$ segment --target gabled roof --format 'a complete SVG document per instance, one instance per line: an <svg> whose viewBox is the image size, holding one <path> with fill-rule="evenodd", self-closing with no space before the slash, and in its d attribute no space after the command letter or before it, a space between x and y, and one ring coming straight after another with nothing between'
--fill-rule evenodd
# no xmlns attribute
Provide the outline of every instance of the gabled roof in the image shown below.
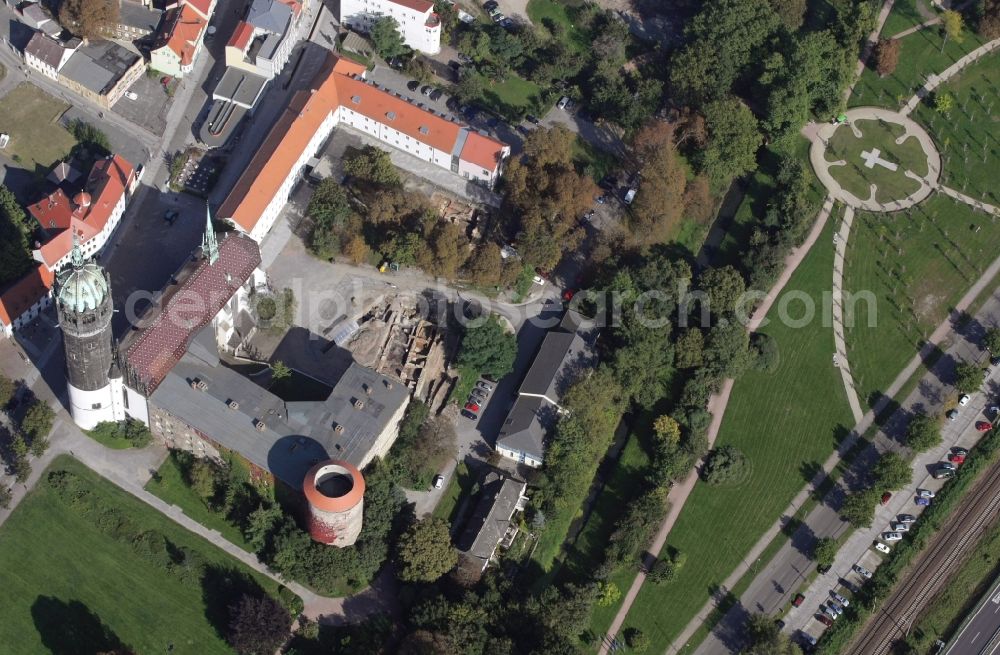
<svg viewBox="0 0 1000 655"><path fill-rule="evenodd" d="M276 0L253 0L245 21L257 28L278 35L283 35L290 22L292 14L291 7Z"/></svg>
<svg viewBox="0 0 1000 655"><path fill-rule="evenodd" d="M25 48L24 52L33 56L52 68L59 69L64 53L64 48L60 43L40 32L35 32Z"/></svg>
<svg viewBox="0 0 1000 655"><path fill-rule="evenodd" d="M244 21L240 21L234 31L232 36L227 44L227 47L233 47L238 49L243 52L249 44L253 36L253 26Z"/></svg>
<svg viewBox="0 0 1000 655"><path fill-rule="evenodd" d="M180 58L182 65L188 65L192 62L198 41L204 28L207 24L201 14L189 4L185 3L181 7L171 10L166 18L167 30L162 41L161 47L167 47Z"/></svg>
<svg viewBox="0 0 1000 655"><path fill-rule="evenodd" d="M333 67L333 72L339 74L352 77L355 76L361 77L365 74L367 70L365 66L346 58L338 58ZM354 35L354 32L349 32L348 36Z"/></svg>
<svg viewBox="0 0 1000 655"><path fill-rule="evenodd" d="M483 483L480 498L457 543L457 548L466 555L484 563L490 559L510 525L510 521L520 502L526 487L526 482L510 478L503 478L495 473L489 473Z"/></svg>
<svg viewBox="0 0 1000 655"><path fill-rule="evenodd" d="M517 452L522 452L539 461L543 460L545 439L548 429L552 427L556 414L554 407L538 397L518 396L501 427L496 443L497 447Z"/></svg>
<svg viewBox="0 0 1000 655"><path fill-rule="evenodd" d="M185 0L185 3L198 12L198 14L206 20L210 20L211 16L209 13L213 0Z"/></svg>
<svg viewBox="0 0 1000 655"><path fill-rule="evenodd" d="M433 9L434 3L428 0L388 0L392 3L408 9L422 13L425 13Z"/></svg>
<svg viewBox="0 0 1000 655"><path fill-rule="evenodd" d="M261 262L259 249L255 241L237 232L228 232L220 242L218 259L213 265L199 255L187 263L175 277L176 283L166 289L157 304L159 311L152 309L146 312L137 329L129 333L119 347L126 364L126 376L141 392L151 394L183 355L194 336L213 319L234 294L250 277Z"/></svg>
<svg viewBox="0 0 1000 655"><path fill-rule="evenodd" d="M495 140L470 131L461 152L460 158L490 171L494 171L503 157L505 145Z"/></svg>
<svg viewBox="0 0 1000 655"><path fill-rule="evenodd" d="M0 290L0 320L3 324L10 325L50 291L53 283L53 273L43 264L38 264L35 268L19 280Z"/></svg>

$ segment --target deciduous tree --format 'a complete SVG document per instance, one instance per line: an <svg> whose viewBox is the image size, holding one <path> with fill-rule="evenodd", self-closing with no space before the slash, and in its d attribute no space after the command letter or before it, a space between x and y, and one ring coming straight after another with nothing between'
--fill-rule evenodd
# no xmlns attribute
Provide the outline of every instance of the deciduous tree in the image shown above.
<svg viewBox="0 0 1000 655"><path fill-rule="evenodd" d="M816 562L818 566L825 568L831 566L834 561L839 548L836 540L828 537L824 537L816 540L813 549L813 558Z"/></svg>
<svg viewBox="0 0 1000 655"><path fill-rule="evenodd" d="M842 517L854 527L861 528L871 526L874 517L875 507L879 499L879 492L873 488L869 488L849 494L846 498L840 512Z"/></svg>
<svg viewBox="0 0 1000 655"><path fill-rule="evenodd" d="M0 411L8 406L12 399L16 390L16 386L13 380L1 374L0 375Z"/></svg>
<svg viewBox="0 0 1000 655"><path fill-rule="evenodd" d="M37 399L28 409L21 423L21 429L24 433L29 441L42 437L46 437L52 429L53 423L55 418L55 414L51 407L45 402Z"/></svg>
<svg viewBox="0 0 1000 655"><path fill-rule="evenodd" d="M458 553L452 545L448 525L442 518L430 517L414 524L400 537L398 552L400 579L409 582L433 582L452 569L458 563Z"/></svg>
<svg viewBox="0 0 1000 655"><path fill-rule="evenodd" d="M702 477L708 484L718 485L737 482L741 482L748 472L749 464L745 455L734 446L726 444L710 452L702 468Z"/></svg>
<svg viewBox="0 0 1000 655"><path fill-rule="evenodd" d="M683 211L686 180L685 172L676 154L672 127L663 120L654 120L647 123L636 135L634 142L635 153L642 167L643 178L628 218L630 231L637 240L644 243L657 243L665 241L681 217Z"/></svg>
<svg viewBox="0 0 1000 655"><path fill-rule="evenodd" d="M977 390L982 386L984 378L984 370L977 364L969 362L960 362L955 369L955 379L954 386L960 393L967 394L971 393Z"/></svg>
<svg viewBox="0 0 1000 655"><path fill-rule="evenodd" d="M893 73L898 64L901 48L901 42L897 39L881 39L878 43L875 50L876 68L876 72L880 77L884 77Z"/></svg>
<svg viewBox="0 0 1000 655"><path fill-rule="evenodd" d="M375 185L387 187L398 186L400 182L399 174L391 160L389 152L374 146L368 145L345 158L343 165L345 173L355 178Z"/></svg>
<svg viewBox="0 0 1000 655"><path fill-rule="evenodd" d="M963 33L964 21L961 13L954 10L944 10L941 15L944 38L942 44L942 52L949 38L953 40L957 43L961 43L964 37Z"/></svg>
<svg viewBox="0 0 1000 655"><path fill-rule="evenodd" d="M370 37L378 55L386 60L406 54L409 50L399 30L399 25L395 18L388 16L384 16L377 19L372 26L370 32Z"/></svg>
<svg viewBox="0 0 1000 655"><path fill-rule="evenodd" d="M7 187L0 184L0 286L19 279L31 269L33 265L28 237L31 231L26 214L14 195Z"/></svg>
<svg viewBox="0 0 1000 655"><path fill-rule="evenodd" d="M750 110L741 102L733 98L711 102L705 109L706 121L709 138L701 158L700 169L709 176L715 185L722 186L732 179L743 175L756 168L756 153L762 142L762 136L759 131L757 121Z"/></svg>
<svg viewBox="0 0 1000 655"><path fill-rule="evenodd" d="M885 490L894 491L902 488L912 480L912 470L909 462L896 452L890 452L882 455L873 468L872 473L878 488Z"/></svg>
<svg viewBox="0 0 1000 655"><path fill-rule="evenodd" d="M61 5L59 11L59 23L78 37L94 40L105 34L110 34L119 20L119 4L111 0L65 0Z"/></svg>
<svg viewBox="0 0 1000 655"><path fill-rule="evenodd" d="M492 316L478 325L468 327L464 332L458 356L458 364L488 376L495 380L499 380L513 369L513 365L517 350L516 336L504 328L497 317Z"/></svg>
<svg viewBox="0 0 1000 655"><path fill-rule="evenodd" d="M683 369L696 368L701 366L703 362L703 354L704 336L702 332L699 328L689 328L682 333L676 341L674 349L675 355L675 367Z"/></svg>
<svg viewBox="0 0 1000 655"><path fill-rule="evenodd" d="M983 344L992 356L1000 356L1000 328L996 328L994 327L987 330L983 338Z"/></svg>
<svg viewBox="0 0 1000 655"><path fill-rule="evenodd" d="M766 614L754 614L749 618L746 628L750 643L747 648L741 651L741 655L801 655L801 651L798 646L793 643L788 635L783 633L773 617Z"/></svg>
<svg viewBox="0 0 1000 655"><path fill-rule="evenodd" d="M771 6L789 32L796 32L802 25L807 5L806 0L770 0Z"/></svg>
<svg viewBox="0 0 1000 655"><path fill-rule="evenodd" d="M940 417L932 417L920 411L912 418L907 428L906 437L907 445L916 452L923 452L941 444L941 422Z"/></svg>
<svg viewBox="0 0 1000 655"><path fill-rule="evenodd" d="M738 299L746 290L745 283L741 274L733 267L729 265L719 268L710 268L699 278L699 287L708 295L709 307L712 313L717 316L722 316L732 312Z"/></svg>
<svg viewBox="0 0 1000 655"><path fill-rule="evenodd" d="M227 640L240 655L273 655L290 636L292 618L288 611L276 600L268 596L255 596L244 594L236 603L229 608L230 619L226 636Z"/></svg>

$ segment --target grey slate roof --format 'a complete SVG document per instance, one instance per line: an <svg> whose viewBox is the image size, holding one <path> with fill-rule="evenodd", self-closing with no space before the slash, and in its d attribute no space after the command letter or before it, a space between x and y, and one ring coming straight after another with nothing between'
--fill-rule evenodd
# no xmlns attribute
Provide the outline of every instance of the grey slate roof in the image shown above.
<svg viewBox="0 0 1000 655"><path fill-rule="evenodd" d="M467 556L478 560L485 566L510 525L510 520L517 508L526 487L525 482L511 478L503 478L495 473L489 473L483 483L480 498L457 543L457 548Z"/></svg>
<svg viewBox="0 0 1000 655"><path fill-rule="evenodd" d="M126 1L120 3L120 9L119 24L125 25L146 32L155 33L159 25L163 12L159 10L148 8L135 2Z"/></svg>
<svg viewBox="0 0 1000 655"><path fill-rule="evenodd" d="M110 41L97 41L81 46L70 58L60 72L66 77L82 85L95 93L104 93L130 68L139 60L140 56Z"/></svg>
<svg viewBox="0 0 1000 655"><path fill-rule="evenodd" d="M264 87L268 82L267 78L233 67L227 67L225 72L213 91L213 98L217 100L228 100L245 107L252 107L258 99Z"/></svg>
<svg viewBox="0 0 1000 655"><path fill-rule="evenodd" d="M284 34L286 27L289 23L292 14L290 6L274 0L254 0L247 14L246 22L260 29L279 35Z"/></svg>
<svg viewBox="0 0 1000 655"><path fill-rule="evenodd" d="M594 365L596 360L592 347L593 330L577 313L570 310L564 316L557 327L547 333L519 389L518 397L501 428L497 441L498 446L517 452L523 452L542 461L545 436L554 423L558 404L567 387L575 380L581 371Z"/></svg>
<svg viewBox="0 0 1000 655"><path fill-rule="evenodd" d="M365 460L375 441L397 409L408 400L408 391L397 380L390 389L385 383L389 379L354 363L324 401L285 402L248 378L222 364L205 361L211 358L201 341L203 331L150 397L150 402L180 419L202 434L228 449L235 450L257 465L268 470L291 487L298 489L308 469L317 461L332 457L346 460L357 466ZM207 383L204 391L193 388L190 383L196 379ZM363 409L354 409L353 400L359 397L364 401ZM334 427L338 422L346 427L343 434L336 433ZM265 426L260 432L256 429L255 422L261 420ZM367 396L365 385L372 385L372 396ZM229 400L239 404L235 409L229 408Z"/></svg>

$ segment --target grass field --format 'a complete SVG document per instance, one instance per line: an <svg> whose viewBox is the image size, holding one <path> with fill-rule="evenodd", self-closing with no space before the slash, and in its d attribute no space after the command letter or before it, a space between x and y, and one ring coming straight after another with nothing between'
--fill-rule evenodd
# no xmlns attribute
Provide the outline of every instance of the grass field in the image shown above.
<svg viewBox="0 0 1000 655"><path fill-rule="evenodd" d="M503 82L496 82L484 79L483 101L486 106L505 116L518 116L528 112L541 113L542 89L536 84L511 72Z"/></svg>
<svg viewBox="0 0 1000 655"><path fill-rule="evenodd" d="M47 169L68 154L76 142L72 135L58 123L58 119L70 106L54 98L32 84L23 82L0 99L0 131L10 135L10 142L3 152L19 163L21 167L33 172L38 167Z"/></svg>
<svg viewBox="0 0 1000 655"><path fill-rule="evenodd" d="M586 35L575 27L572 17L573 8L557 0L529 0L527 4L527 12L530 19L535 26L549 30L549 25L557 25L557 30L564 30L565 36L565 43L577 51L585 51L589 46Z"/></svg>
<svg viewBox="0 0 1000 655"><path fill-rule="evenodd" d="M937 28L921 30L902 39L899 63L894 73L880 79L872 68L866 68L858 82L848 103L849 106L863 106L872 105L898 108L923 85L926 74L941 73L967 53L982 45L982 40L974 33L967 30L961 43L951 39L946 43L942 53L943 36Z"/></svg>
<svg viewBox="0 0 1000 655"><path fill-rule="evenodd" d="M454 523L459 502L462 497L471 495L472 490L476 482L475 476L471 474L465 462L459 462L456 466L454 473L438 504L434 509L433 516L446 520L450 525Z"/></svg>
<svg viewBox="0 0 1000 655"><path fill-rule="evenodd" d="M907 131L902 125L871 120L860 120L853 125L861 131L862 137L856 139L852 126L841 125L834 131L825 155L826 160L831 162L842 160L846 164L839 166L831 166L828 171L846 190L862 200L867 200L871 194L870 185L874 184L878 187L874 198L880 203L903 199L921 188L918 182L906 176L906 170L922 177L927 174L927 158L918 140L912 136L899 145L894 142ZM894 171L877 164L867 169L862 153L874 150L879 149L881 159L897 164L898 168Z"/></svg>
<svg viewBox="0 0 1000 655"><path fill-rule="evenodd" d="M116 641L127 645L133 653L232 654L209 619L226 611L214 599L219 589L208 583L191 585L137 555L133 548L108 536L66 504L43 480L0 528L0 568L4 573L4 592L0 597L0 640L21 655L36 653L88 653L103 650ZM233 569L251 577L271 594L278 585L254 573L204 540L188 532L138 500L104 480L68 456L59 457L49 470L66 469L83 478L108 506L117 507L142 529L155 529L176 545L198 551L209 566Z"/></svg>
<svg viewBox="0 0 1000 655"><path fill-rule="evenodd" d="M909 28L924 23L927 19L918 9L918 2L931 16L937 14L929 7L930 3L925 0L896 0L880 34L885 38L891 37Z"/></svg>
<svg viewBox="0 0 1000 655"><path fill-rule="evenodd" d="M166 459L157 472L156 476L147 483L145 489L166 502L180 507L186 515L205 526L219 531L224 538L246 550L251 551L240 530L227 521L222 515L210 509L201 498L184 481L182 472L172 455ZM235 462L239 465L239 458L232 458Z"/></svg>
<svg viewBox="0 0 1000 655"><path fill-rule="evenodd" d="M845 336L854 379L863 402L874 398L873 393L884 390L921 346L922 342L947 315L954 304L997 255L994 245L1000 237L1000 226L967 206L944 196L935 195L909 211L886 214L859 213L855 218L846 256L844 286L852 294L870 290L876 298L874 327L869 327L871 313L866 302L857 302L853 328L849 322L845 327Z"/></svg>
<svg viewBox="0 0 1000 655"><path fill-rule="evenodd" d="M955 189L995 205L1000 204L1000 190L996 182L1000 159L997 122L1000 112L997 91L1000 86L1000 54L994 53L983 58L936 90L951 93L955 101L953 110L946 116L942 116L927 102L919 103L912 116L932 134L942 157L943 183Z"/></svg>
<svg viewBox="0 0 1000 655"><path fill-rule="evenodd" d="M687 564L674 582L664 586L644 585L624 625L641 628L653 641L651 652L662 652L771 524L849 430L852 422L838 370L830 364L833 347L832 330L820 324L822 293L829 291L833 257L832 220L782 293L783 298L804 292L817 303L816 319L804 328L793 328L775 320L784 301L780 299L768 317L774 322L761 330L773 336L780 349L780 364L772 373L749 371L737 382L716 445L733 444L745 453L753 468L749 479L740 485L723 488L697 484L665 546L688 554ZM802 302L788 304L789 315L796 318L802 315Z"/></svg>

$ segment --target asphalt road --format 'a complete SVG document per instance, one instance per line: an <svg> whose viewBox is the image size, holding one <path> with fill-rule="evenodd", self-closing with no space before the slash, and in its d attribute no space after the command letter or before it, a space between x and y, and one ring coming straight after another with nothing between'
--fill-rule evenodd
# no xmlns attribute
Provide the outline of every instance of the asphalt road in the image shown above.
<svg viewBox="0 0 1000 655"><path fill-rule="evenodd" d="M1000 583L989 590L984 596L982 603L975 611L962 629L949 645L943 655L970 655L974 653L993 653L997 649L988 647L996 646L1000 633Z"/></svg>
<svg viewBox="0 0 1000 655"><path fill-rule="evenodd" d="M776 613L785 607L815 566L809 555L817 538L837 537L850 527L839 517L839 509L847 492L859 489L868 484L870 468L882 453L891 451L906 452L901 441L913 412L941 413L946 402L955 400L956 394L951 386L956 362L980 360L984 355L978 344L985 329L1000 324L1000 296L994 294L972 321L952 334L951 345L925 375L916 388L882 427L870 445L858 455L836 485L812 511L770 562L764 564L749 587L696 651L700 654L737 652L744 643L743 624L750 613ZM877 510L875 521L870 531L857 531L842 547L835 564L829 572L816 578L806 593L807 599L801 608L793 608L786 617L787 629L795 634L801 631L818 636L823 626L812 617L819 603L824 602L829 591L837 587L842 577L851 578L850 567L871 552L869 548L876 533L886 529L886 523L893 515L903 512L916 513L911 494L916 487L931 486L929 472L951 444L973 442L979 435L973 427L985 402L982 394L977 393L955 422L946 421L942 430L943 446L916 457L917 472L911 485L895 494L891 502ZM990 393L996 396L997 386L991 382Z"/></svg>

